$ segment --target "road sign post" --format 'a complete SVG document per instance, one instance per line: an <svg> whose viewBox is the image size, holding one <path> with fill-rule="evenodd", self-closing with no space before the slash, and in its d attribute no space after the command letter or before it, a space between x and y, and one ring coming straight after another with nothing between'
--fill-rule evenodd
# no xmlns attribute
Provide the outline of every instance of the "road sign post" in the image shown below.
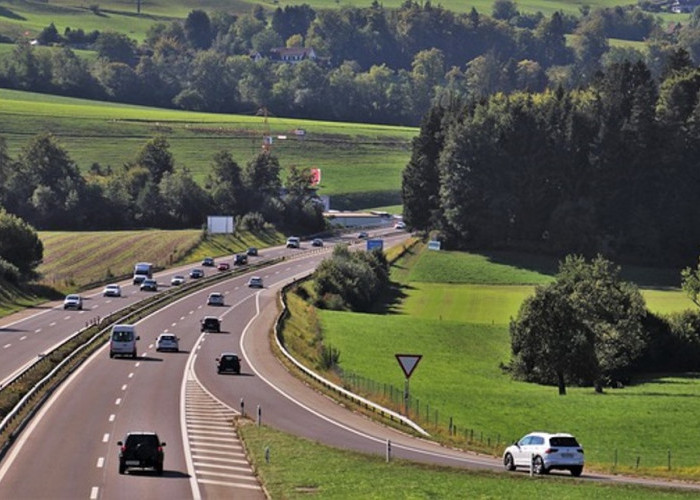
<svg viewBox="0 0 700 500"><path fill-rule="evenodd" d="M409 390L409 379L423 355L407 354L396 354L395 356L401 367L406 377L404 395L404 414L408 416Z"/></svg>

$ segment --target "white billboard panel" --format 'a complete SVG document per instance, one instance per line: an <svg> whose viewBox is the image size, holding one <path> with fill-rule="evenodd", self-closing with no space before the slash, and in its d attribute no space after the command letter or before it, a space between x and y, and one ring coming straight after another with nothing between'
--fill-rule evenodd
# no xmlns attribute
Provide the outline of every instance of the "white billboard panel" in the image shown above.
<svg viewBox="0 0 700 500"><path fill-rule="evenodd" d="M235 229L234 219L233 216L208 216L207 221L207 229L208 233L213 234L233 234Z"/></svg>

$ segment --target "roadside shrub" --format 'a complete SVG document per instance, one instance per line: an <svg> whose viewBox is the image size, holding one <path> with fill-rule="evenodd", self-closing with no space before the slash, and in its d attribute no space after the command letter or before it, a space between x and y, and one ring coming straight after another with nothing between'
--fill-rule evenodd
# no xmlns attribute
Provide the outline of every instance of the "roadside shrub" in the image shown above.
<svg viewBox="0 0 700 500"><path fill-rule="evenodd" d="M321 263L314 275L315 292L319 299L319 307L339 310L348 309L354 311L370 311L376 302L387 289L389 281L389 265L382 251L362 252L350 252L347 247L338 245L334 249L332 256Z"/></svg>
<svg viewBox="0 0 700 500"><path fill-rule="evenodd" d="M321 345L321 352L320 363L322 369L327 370L331 369L338 365L340 357L340 351L336 348L330 345Z"/></svg>
<svg viewBox="0 0 700 500"><path fill-rule="evenodd" d="M252 212L244 215L240 220L240 225L243 230L247 230L253 232L257 232L262 231L265 227L265 220L262 214L258 212Z"/></svg>
<svg viewBox="0 0 700 500"><path fill-rule="evenodd" d="M19 269L14 265L1 258L0 259L0 279L11 283L18 284L20 280L21 275Z"/></svg>

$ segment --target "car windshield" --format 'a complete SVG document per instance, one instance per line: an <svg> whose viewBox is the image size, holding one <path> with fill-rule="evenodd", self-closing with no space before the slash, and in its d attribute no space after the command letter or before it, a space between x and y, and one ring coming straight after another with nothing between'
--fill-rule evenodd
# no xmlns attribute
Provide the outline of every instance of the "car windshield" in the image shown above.
<svg viewBox="0 0 700 500"><path fill-rule="evenodd" d="M128 331L118 331L113 333L113 340L123 342L131 341L133 337L133 333Z"/></svg>
<svg viewBox="0 0 700 500"><path fill-rule="evenodd" d="M171 341L174 340L175 337L172 335L161 335L161 340Z"/></svg>
<svg viewBox="0 0 700 500"><path fill-rule="evenodd" d="M577 441L574 437L550 437L550 445L554 447L579 447L579 443Z"/></svg>
<svg viewBox="0 0 700 500"><path fill-rule="evenodd" d="M237 358L237 356L229 355L225 356L222 357L223 361L228 362L235 361Z"/></svg>
<svg viewBox="0 0 700 500"><path fill-rule="evenodd" d="M69 295L68 297L67 295L67 300L77 300L80 298L76 295Z"/></svg>

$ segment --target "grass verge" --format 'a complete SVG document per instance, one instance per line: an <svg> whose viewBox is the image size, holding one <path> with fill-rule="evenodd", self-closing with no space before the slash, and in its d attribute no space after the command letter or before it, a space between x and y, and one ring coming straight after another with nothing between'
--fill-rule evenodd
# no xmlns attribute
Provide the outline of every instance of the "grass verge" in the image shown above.
<svg viewBox="0 0 700 500"><path fill-rule="evenodd" d="M420 464L395 459L387 463L380 448L375 456L332 448L312 441L286 434L263 425L258 426L248 421L240 420L239 431L253 465L271 498L290 499L314 497L328 499L362 498L367 499L468 498L545 498L580 499L600 498L611 499L682 499L697 498L697 493L624 485L609 485L566 477L531 477L522 473L504 474L466 470Z"/></svg>

